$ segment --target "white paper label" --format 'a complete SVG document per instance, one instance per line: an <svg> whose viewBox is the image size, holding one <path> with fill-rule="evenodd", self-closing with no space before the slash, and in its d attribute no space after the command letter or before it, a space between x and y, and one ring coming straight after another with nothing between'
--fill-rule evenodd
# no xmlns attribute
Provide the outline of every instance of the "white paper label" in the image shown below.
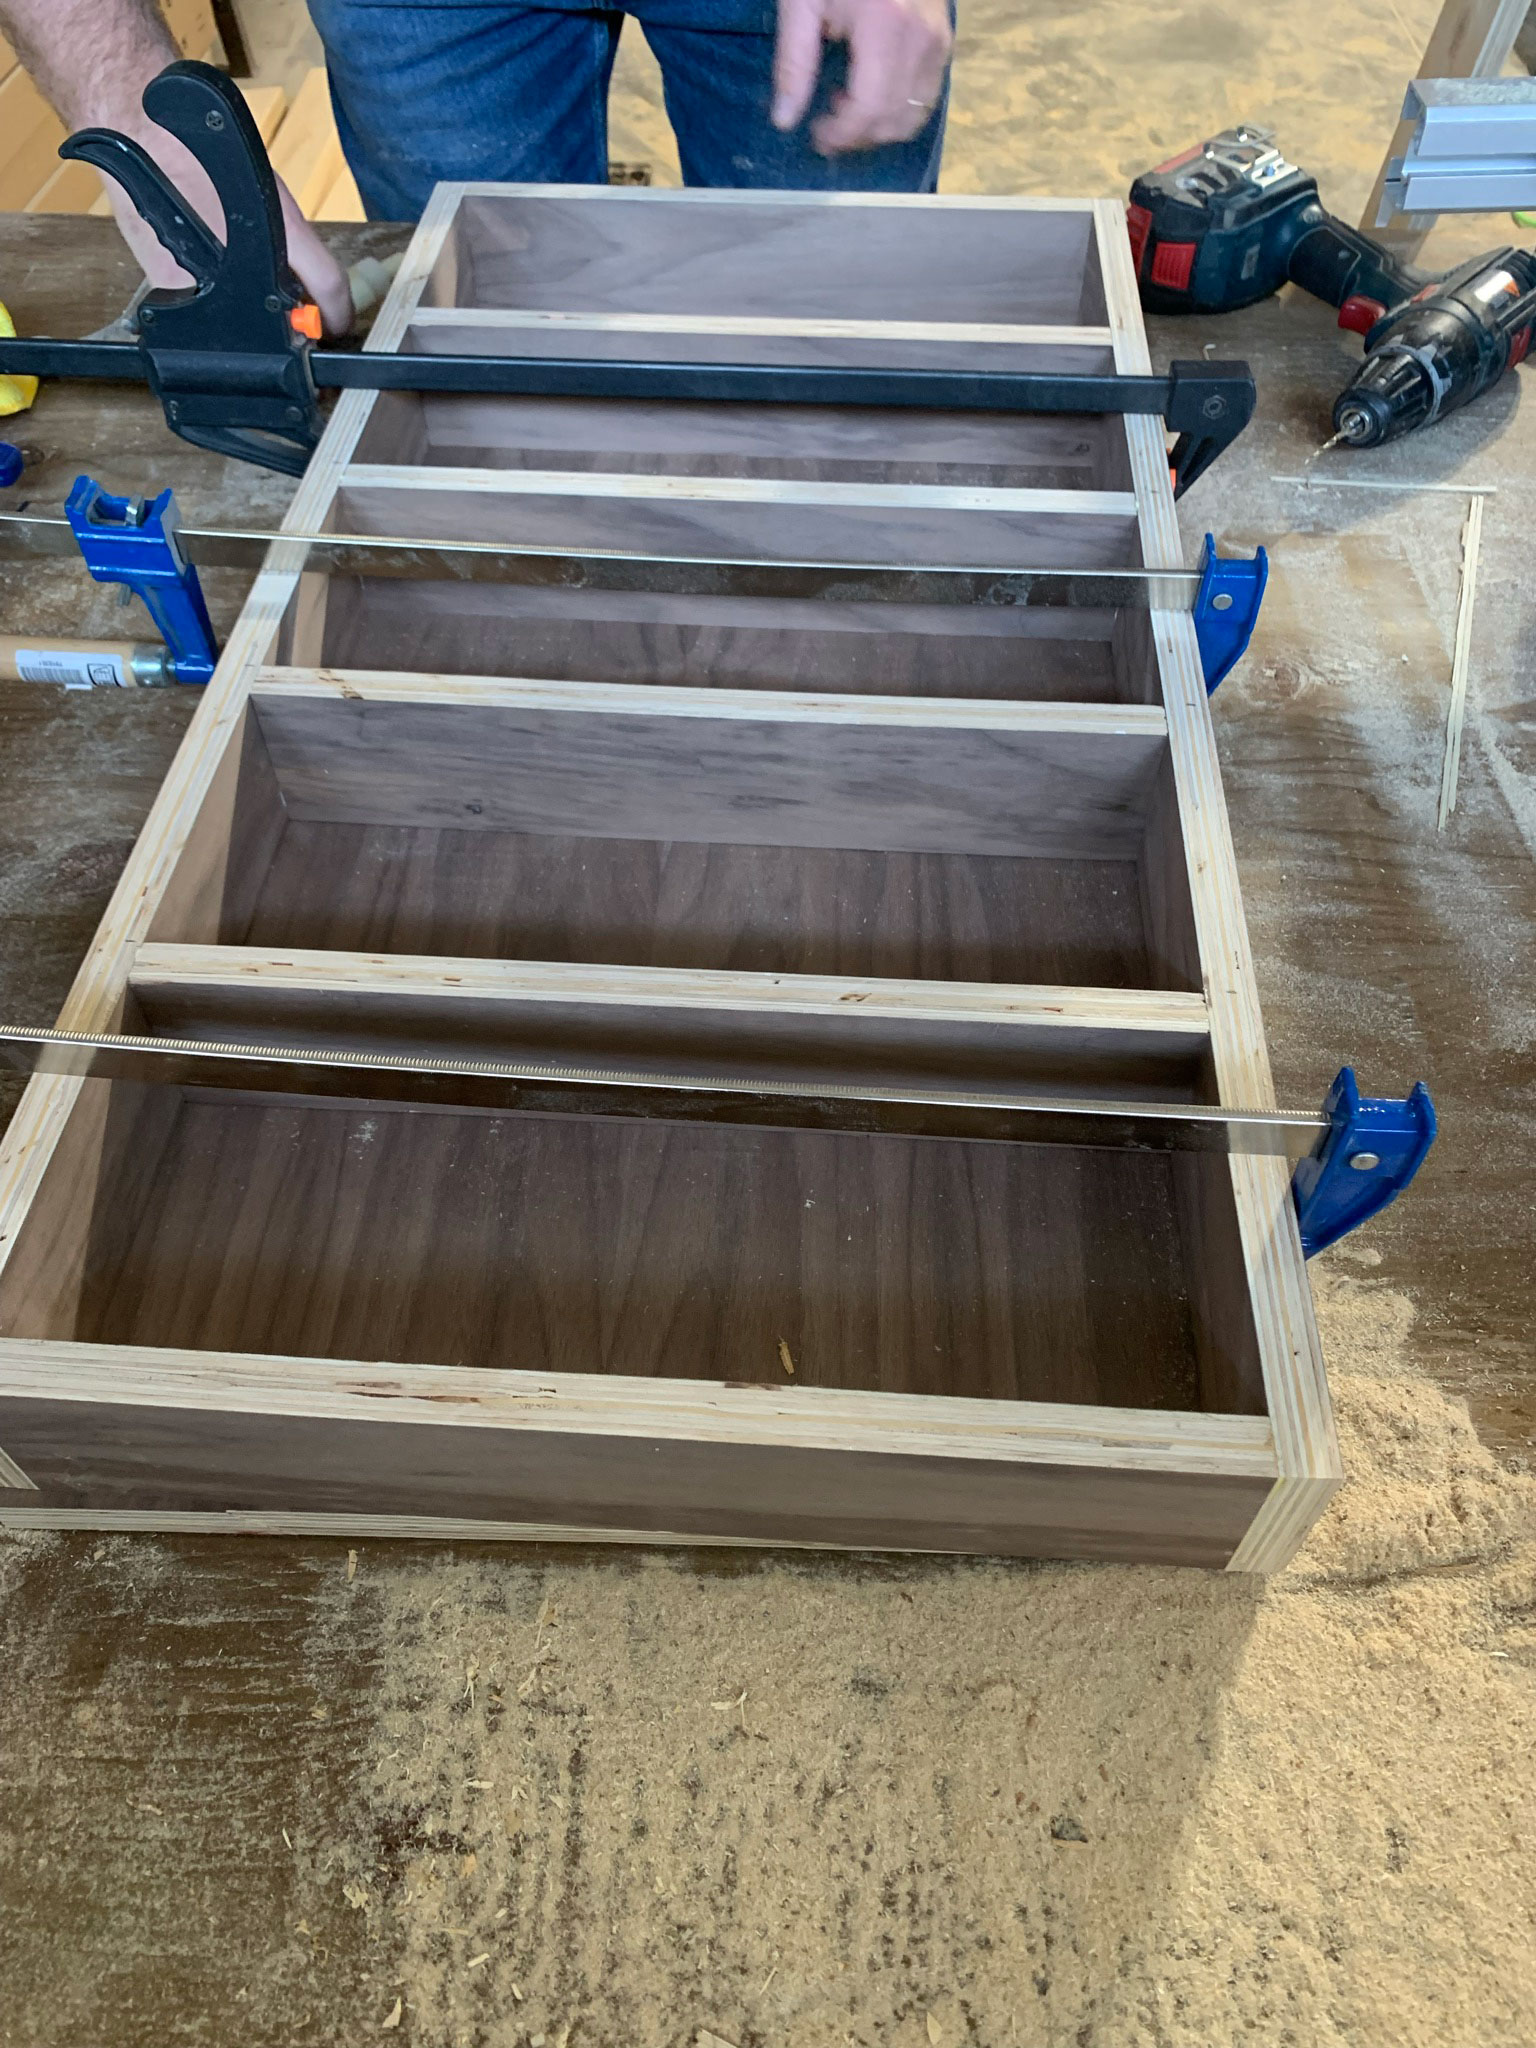
<svg viewBox="0 0 1536 2048"><path fill-rule="evenodd" d="M96 687L129 687L130 679L124 659L116 653L36 649L18 649L15 657L17 672L22 680L61 684L67 689L84 690Z"/></svg>

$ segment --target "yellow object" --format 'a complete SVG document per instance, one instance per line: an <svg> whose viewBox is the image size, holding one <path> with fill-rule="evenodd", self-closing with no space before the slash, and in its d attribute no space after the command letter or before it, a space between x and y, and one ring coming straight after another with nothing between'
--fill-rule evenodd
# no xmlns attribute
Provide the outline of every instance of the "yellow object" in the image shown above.
<svg viewBox="0 0 1536 2048"><path fill-rule="evenodd" d="M0 375L0 418L30 409L37 394L39 385L37 377ZM16 332L13 320L4 304L0 302L0 337L15 338Z"/></svg>

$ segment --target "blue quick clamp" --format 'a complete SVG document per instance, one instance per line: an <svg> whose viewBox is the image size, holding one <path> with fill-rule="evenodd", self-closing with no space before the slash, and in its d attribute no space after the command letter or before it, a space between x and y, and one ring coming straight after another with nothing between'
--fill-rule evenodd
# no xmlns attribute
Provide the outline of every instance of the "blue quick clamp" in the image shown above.
<svg viewBox="0 0 1536 2048"><path fill-rule="evenodd" d="M168 488L152 501L112 496L88 476L78 477L64 507L88 570L95 580L124 584L142 599L167 644L172 675L179 683L204 685L212 678L217 659L215 637L195 567L183 555L177 535L178 520L172 492Z"/></svg>
<svg viewBox="0 0 1536 2048"><path fill-rule="evenodd" d="M1199 566L1200 581L1193 616L1208 696L1212 694L1247 649L1256 624L1268 576L1267 551L1260 546L1252 558L1219 558L1212 535L1206 534Z"/></svg>
<svg viewBox="0 0 1536 2048"><path fill-rule="evenodd" d="M1322 1106L1330 1127L1313 1152L1296 1165L1292 1185L1303 1250L1307 1258L1331 1244L1391 1203L1412 1181L1436 1137L1437 1119L1430 1095L1421 1081L1405 1099L1361 1097L1352 1068L1340 1071Z"/></svg>

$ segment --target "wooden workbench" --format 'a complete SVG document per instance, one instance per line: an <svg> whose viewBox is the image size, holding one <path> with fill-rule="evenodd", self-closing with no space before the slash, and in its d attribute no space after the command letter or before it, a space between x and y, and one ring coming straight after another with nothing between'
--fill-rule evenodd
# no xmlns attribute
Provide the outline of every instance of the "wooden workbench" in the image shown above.
<svg viewBox="0 0 1536 2048"><path fill-rule="evenodd" d="M1535 1442L1536 1217L1531 1199L1530 991L1536 987L1536 764L1530 703L1523 704L1525 490L1535 436L1513 385L1427 439L1352 464L1353 475L1496 484L1485 527L1460 809L1443 837L1434 830L1463 498L1448 494L1298 491L1270 480L1301 469L1354 347L1316 307L1275 303L1225 323L1153 324L1154 355L1195 354L1206 340L1253 360L1261 393L1257 424L1182 506L1190 560L1207 526L1227 545L1270 544L1277 572L1256 647L1217 697L1217 729L1280 1100L1310 1106L1346 1059L1369 1090L1396 1093L1423 1077L1440 1109L1442 1138L1412 1194L1343 1251L1416 1300L1415 1357L1469 1403L1487 1441L1518 1456ZM155 1601L83 1536L20 1556L6 1598L15 1712L50 1719L6 1787L14 1853L0 1872L0 1914L12 1924L8 2004L77 2038L198 2039L191 2016L222 2008L236 2027L248 1985L282 1996L296 2039L331 2039L352 2018L373 2030L390 2002L361 1910L304 1929L333 1948L331 1987L306 2015L290 1883L280 1846L301 1778L310 1839L344 1806L353 1719L343 1695L321 1723L298 1620L339 1565L335 1545L157 1540ZM51 1021L191 712L190 699L0 685L0 1016ZM10 499L57 503L82 468L126 492L174 485L189 522L276 520L291 485L174 442L144 395L56 389L3 431L45 453ZM85 332L120 308L134 280L108 222L0 221L0 292L31 331ZM139 1806L170 1819L187 1940L165 1919L162 1954L114 1975L111 1944L137 1908L114 1863ZM5 629L120 635L114 597L65 566L0 571ZM129 1731L87 1713L103 1670L130 1654L142 1660L144 1715ZM62 2006L47 1963L51 1929L91 1918L89 1955ZM233 1742L244 1767L212 1805L201 1761ZM337 234L343 255L398 246L401 232L375 228ZM215 622L225 628L240 605L240 578L209 578ZM324 1674L327 1700L371 1674L343 1658ZM300 1756L272 1731L305 1725Z"/></svg>

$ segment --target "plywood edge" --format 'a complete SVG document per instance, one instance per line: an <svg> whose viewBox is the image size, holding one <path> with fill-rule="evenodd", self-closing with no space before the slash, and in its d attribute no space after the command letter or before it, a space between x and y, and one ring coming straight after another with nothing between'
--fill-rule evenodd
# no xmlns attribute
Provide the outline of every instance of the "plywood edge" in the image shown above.
<svg viewBox="0 0 1536 2048"><path fill-rule="evenodd" d="M363 990L379 996L430 996L448 1001L509 1000L689 1008L771 1010L810 1015L848 1015L934 1021L972 1021L1066 1030L1095 1029L1186 1035L1196 1045L1208 1035L1206 1004L1197 994L1173 991L751 973L727 970L597 966L574 963L147 943L136 953L129 979L134 990L266 987L275 990Z"/></svg>
<svg viewBox="0 0 1536 2048"><path fill-rule="evenodd" d="M326 1538L340 1541L365 1540L633 1546L652 1548L805 1550L846 1552L846 1546L787 1539L503 1521L370 1514L236 1511L27 1509L0 1505L0 1529L20 1534L86 1532L126 1534L243 1535ZM917 1550L900 1554L948 1555Z"/></svg>
<svg viewBox="0 0 1536 2048"><path fill-rule="evenodd" d="M1054 517L1135 517L1138 502L1132 493L1077 489L840 482L742 476L685 476L654 472L612 472L350 463L340 474L339 489L354 493L386 490L501 498L544 497L696 503L755 504L853 509L987 512Z"/></svg>
<svg viewBox="0 0 1536 2048"><path fill-rule="evenodd" d="M1114 338L1109 326L1039 323L989 323L812 317L782 318L760 315L617 313L531 309L423 306L411 317L410 335L443 329L500 333L530 332L669 334L873 342L931 342L944 344L1110 348Z"/></svg>
<svg viewBox="0 0 1536 2048"><path fill-rule="evenodd" d="M1210 1019L1213 1062L1222 1101L1270 1107L1275 1097L1210 715L1191 619L1185 614L1153 613L1152 622L1169 722L1169 744L1177 788ZM1296 1502L1310 1501L1315 1516L1340 1481L1341 1469L1331 1400L1286 1164L1275 1158L1234 1154L1229 1165L1262 1369L1281 1473L1302 1490L1259 1517L1279 1516L1274 1535L1258 1553L1283 1562L1305 1531Z"/></svg>
<svg viewBox="0 0 1536 2048"><path fill-rule="evenodd" d="M1094 243L1104 287L1106 315L1116 355L1116 370L1122 374L1147 374L1151 368L1147 346L1136 277L1131 258L1125 206L1120 199L1101 199L1093 201Z"/></svg>
<svg viewBox="0 0 1536 2048"><path fill-rule="evenodd" d="M1272 1437L1267 1419L1156 1411L748 1384L282 1357L16 1338L0 1340L0 1438L6 1401L38 1401L458 1428L534 1430L558 1434L865 1452L901 1456L1263 1478L1276 1476Z"/></svg>
<svg viewBox="0 0 1536 2048"><path fill-rule="evenodd" d="M1320 1473L1309 1477L1285 1476L1277 1479L1225 1567L1228 1572L1271 1575L1285 1568L1296 1556L1307 1535L1343 1483L1343 1471L1332 1474Z"/></svg>
<svg viewBox="0 0 1536 2048"><path fill-rule="evenodd" d="M1274 1432L1279 1481L1227 1568L1272 1571L1286 1562L1343 1478L1333 1411L1285 1162L1255 1155L1233 1155L1229 1167L1268 1408ZM1269 1107L1274 1093L1214 734L1191 615L1156 610L1149 615L1168 721L1170 749L1212 1033L1213 1062L1222 1101ZM1101 200L1095 207L1095 234L1119 371L1139 375L1151 369L1122 203ZM1183 554L1169 479L1162 421L1132 415L1125 421L1133 478L1141 510L1143 558L1149 567L1177 567Z"/></svg>
<svg viewBox="0 0 1536 2048"><path fill-rule="evenodd" d="M478 199L566 199L623 204L775 206L802 209L876 207L1069 215L1091 213L1096 203L1089 199L1058 199L1029 196L850 191L844 192L735 188L594 186L590 184L465 181L437 188L455 202Z"/></svg>
<svg viewBox="0 0 1536 2048"><path fill-rule="evenodd" d="M148 930L230 742L242 725L251 671L268 654L307 557L303 544L278 542L271 549L173 761L59 1015L60 1029L112 1029L134 948ZM0 1142L0 1275L14 1253L30 1207L82 1095L79 1081L39 1076L30 1080ZM332 414L326 448L314 458L283 519L284 531L313 532L325 523L338 473L356 445L377 394L355 390L342 393ZM429 205L365 347L395 348L448 233L453 211L440 192Z"/></svg>
<svg viewBox="0 0 1536 2048"><path fill-rule="evenodd" d="M4 1450L0 1447L0 1490L23 1492L38 1492L36 1484Z"/></svg>
<svg viewBox="0 0 1536 2048"><path fill-rule="evenodd" d="M255 698L292 699L565 711L628 716L930 728L1163 739L1167 733L1166 715L1161 707L1120 704L853 695L553 680L265 665L255 670L250 685Z"/></svg>

